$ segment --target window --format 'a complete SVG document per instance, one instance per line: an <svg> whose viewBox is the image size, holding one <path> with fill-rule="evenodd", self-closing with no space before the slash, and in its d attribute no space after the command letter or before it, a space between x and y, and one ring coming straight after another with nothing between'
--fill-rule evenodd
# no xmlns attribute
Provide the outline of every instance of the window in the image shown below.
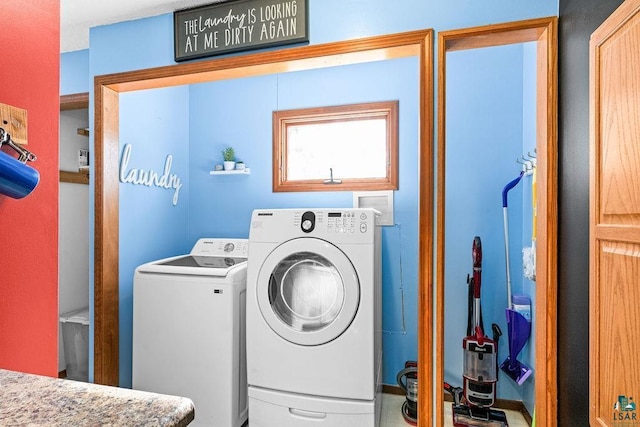
<svg viewBox="0 0 640 427"><path fill-rule="evenodd" d="M329 107L280 111L273 112L273 188L274 192L364 190L393 190L398 188L397 166L398 160L398 101L392 101Z"/></svg>

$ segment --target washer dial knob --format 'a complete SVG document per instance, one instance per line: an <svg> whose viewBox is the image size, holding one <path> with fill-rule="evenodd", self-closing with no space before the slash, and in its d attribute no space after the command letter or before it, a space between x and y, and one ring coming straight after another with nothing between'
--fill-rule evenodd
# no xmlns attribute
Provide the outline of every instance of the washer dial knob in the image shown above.
<svg viewBox="0 0 640 427"><path fill-rule="evenodd" d="M304 233L309 233L313 231L315 227L316 217L314 213L310 211L307 211L302 215L300 227Z"/></svg>

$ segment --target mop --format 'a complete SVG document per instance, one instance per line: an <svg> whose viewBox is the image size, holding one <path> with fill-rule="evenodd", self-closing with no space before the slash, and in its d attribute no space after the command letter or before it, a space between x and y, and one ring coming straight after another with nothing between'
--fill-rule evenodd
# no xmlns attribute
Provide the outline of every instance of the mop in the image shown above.
<svg viewBox="0 0 640 427"><path fill-rule="evenodd" d="M528 297L521 295L512 295L509 256L508 211L508 192L519 183L525 171L522 171L519 176L507 184L502 191L503 213L505 244L506 271L508 306L506 310L507 330L509 341L509 355L500 367L509 377L519 385L522 385L534 371L516 358L526 343L530 334L531 325L527 318L521 313L520 307L527 307L527 303Z"/></svg>

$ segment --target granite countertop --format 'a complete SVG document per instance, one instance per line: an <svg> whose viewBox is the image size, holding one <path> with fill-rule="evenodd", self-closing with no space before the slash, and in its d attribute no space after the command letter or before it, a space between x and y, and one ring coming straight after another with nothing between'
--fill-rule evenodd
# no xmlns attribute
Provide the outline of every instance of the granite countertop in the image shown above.
<svg viewBox="0 0 640 427"><path fill-rule="evenodd" d="M150 426L187 426L194 418L194 405L190 399L140 391L22 373L0 369L0 426Z"/></svg>

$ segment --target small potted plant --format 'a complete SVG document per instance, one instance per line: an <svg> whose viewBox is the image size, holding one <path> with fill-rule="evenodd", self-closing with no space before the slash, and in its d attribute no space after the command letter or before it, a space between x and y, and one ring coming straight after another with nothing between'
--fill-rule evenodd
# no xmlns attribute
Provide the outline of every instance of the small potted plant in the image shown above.
<svg viewBox="0 0 640 427"><path fill-rule="evenodd" d="M228 147L223 150L222 151L223 158L224 170L233 170L235 167L235 152L233 148L234 147Z"/></svg>
<svg viewBox="0 0 640 427"><path fill-rule="evenodd" d="M245 169L245 165L243 161L241 160L237 160L235 165L235 169L239 170L243 170Z"/></svg>

